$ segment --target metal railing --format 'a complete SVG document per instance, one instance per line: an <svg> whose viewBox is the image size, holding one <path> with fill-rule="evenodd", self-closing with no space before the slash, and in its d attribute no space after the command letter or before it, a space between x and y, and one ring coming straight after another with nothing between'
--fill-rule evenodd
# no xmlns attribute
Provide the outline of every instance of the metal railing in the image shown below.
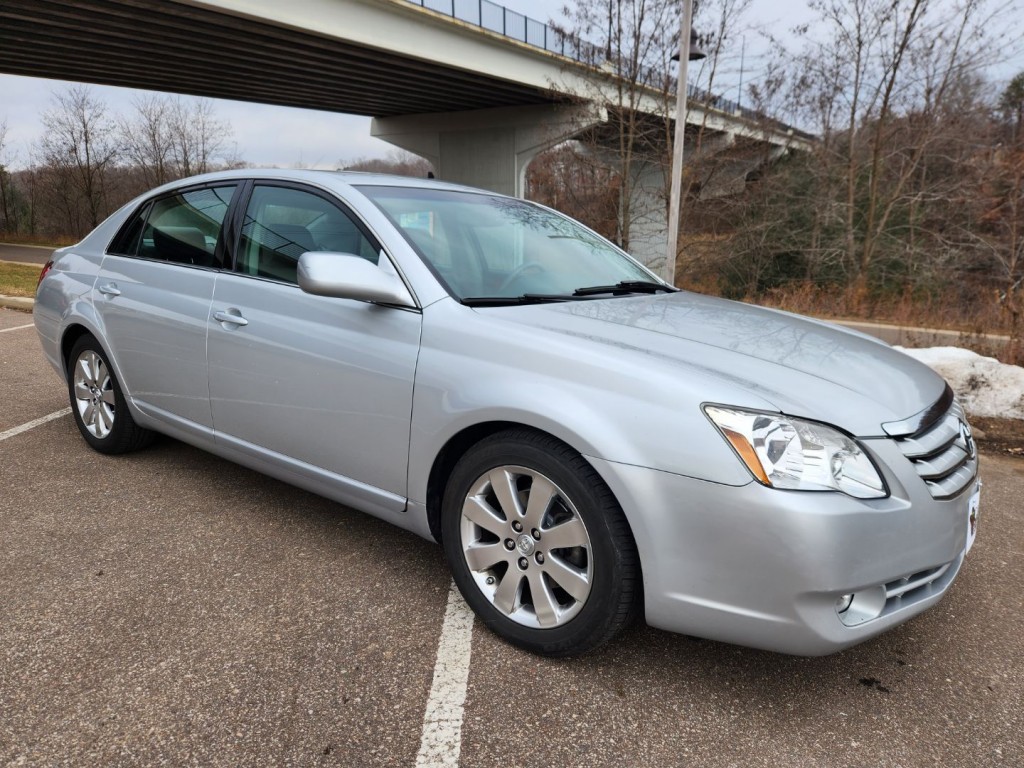
<svg viewBox="0 0 1024 768"><path fill-rule="evenodd" d="M591 63L597 60L597 56L603 49L518 12L513 11L490 0L408 0L414 4L499 34L514 40L585 63Z"/></svg>
<svg viewBox="0 0 1024 768"><path fill-rule="evenodd" d="M609 62L610 58L606 49L488 0L407 0L414 4L543 50L566 57L589 66L600 67L603 62ZM790 128L759 111L742 106L739 102L713 93L689 83L687 87L688 98L705 106L756 121L770 121L784 128ZM674 94L676 90L676 75L659 72L653 68L644 68L640 74L646 83L667 85L666 92ZM611 62L613 73L618 62Z"/></svg>

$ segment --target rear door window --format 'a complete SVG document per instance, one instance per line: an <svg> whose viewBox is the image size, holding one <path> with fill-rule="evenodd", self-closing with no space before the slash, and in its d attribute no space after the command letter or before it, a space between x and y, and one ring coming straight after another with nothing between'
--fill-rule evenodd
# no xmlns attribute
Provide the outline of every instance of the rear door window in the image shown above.
<svg viewBox="0 0 1024 768"><path fill-rule="evenodd" d="M129 219L111 243L109 253L201 267L221 268L224 264L223 223L238 185L227 185L189 190L160 198L145 205Z"/></svg>

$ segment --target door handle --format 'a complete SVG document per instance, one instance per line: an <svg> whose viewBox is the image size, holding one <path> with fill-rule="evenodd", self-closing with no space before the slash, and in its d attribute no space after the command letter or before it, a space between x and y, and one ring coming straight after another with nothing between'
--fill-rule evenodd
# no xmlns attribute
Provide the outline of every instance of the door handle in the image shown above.
<svg viewBox="0 0 1024 768"><path fill-rule="evenodd" d="M113 297L121 295L121 291L117 287L115 283L108 283L98 287L98 291L106 296Z"/></svg>
<svg viewBox="0 0 1024 768"><path fill-rule="evenodd" d="M243 317L238 310L225 310L213 312L213 318L218 321L223 323L232 324L238 326L244 326L248 324L248 320Z"/></svg>

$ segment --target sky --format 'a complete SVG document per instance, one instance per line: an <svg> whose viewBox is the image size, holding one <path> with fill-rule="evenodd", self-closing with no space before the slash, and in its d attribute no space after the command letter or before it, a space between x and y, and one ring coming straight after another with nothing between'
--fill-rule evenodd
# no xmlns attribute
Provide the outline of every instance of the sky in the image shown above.
<svg viewBox="0 0 1024 768"><path fill-rule="evenodd" d="M255 166L338 168L362 158L385 157L396 148L370 136L370 118L325 112L213 99L217 116L233 126L232 140L237 156ZM747 85L762 74L771 52L764 33L786 38L789 29L813 18L805 0L788 1L782 10L777 0L751 0L746 31L739 36L739 51L732 51L715 90L735 100L740 92L740 80ZM41 135L40 115L52 105L53 95L73 85L65 82L0 74L0 123L7 123L7 147L0 161L14 169L31 163L32 147ZM1024 69L1024 45L1019 36L1015 46L997 54L998 63L985 74L998 85ZM91 85L93 95L105 102L111 113L129 115L133 99L143 92L130 89ZM500 4L545 23L559 14L562 3L543 0L505 0Z"/></svg>

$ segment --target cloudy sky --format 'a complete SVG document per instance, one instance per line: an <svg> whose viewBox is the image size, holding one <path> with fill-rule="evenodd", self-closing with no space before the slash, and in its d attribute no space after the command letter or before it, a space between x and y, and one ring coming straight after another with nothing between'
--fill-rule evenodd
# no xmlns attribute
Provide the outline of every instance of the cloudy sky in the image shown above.
<svg viewBox="0 0 1024 768"><path fill-rule="evenodd" d="M214 100L217 116L232 124L237 155L255 165L297 166L335 168L365 157L384 157L394 148L370 136L368 118L324 112L220 100ZM6 122L8 127L5 163L16 168L30 162L31 148L40 135L39 115L50 106L54 94L72 85L64 82L23 77L0 75L0 123ZM743 82L750 84L762 71L771 50L764 39L765 32L785 38L789 29L812 18L805 1L786 3L784 15L777 0L753 0L747 17L748 31L741 34L739 48L743 53ZM1018 34L1015 42L996 54L997 63L985 72L991 80L1002 84L1024 68L1024 44ZM127 114L131 111L132 98L140 92L130 89L91 85L94 95L105 101L111 112ZM505 0L502 5L541 21L548 21L561 3L548 0ZM734 100L739 92L740 54L738 50L730 59L719 90Z"/></svg>

